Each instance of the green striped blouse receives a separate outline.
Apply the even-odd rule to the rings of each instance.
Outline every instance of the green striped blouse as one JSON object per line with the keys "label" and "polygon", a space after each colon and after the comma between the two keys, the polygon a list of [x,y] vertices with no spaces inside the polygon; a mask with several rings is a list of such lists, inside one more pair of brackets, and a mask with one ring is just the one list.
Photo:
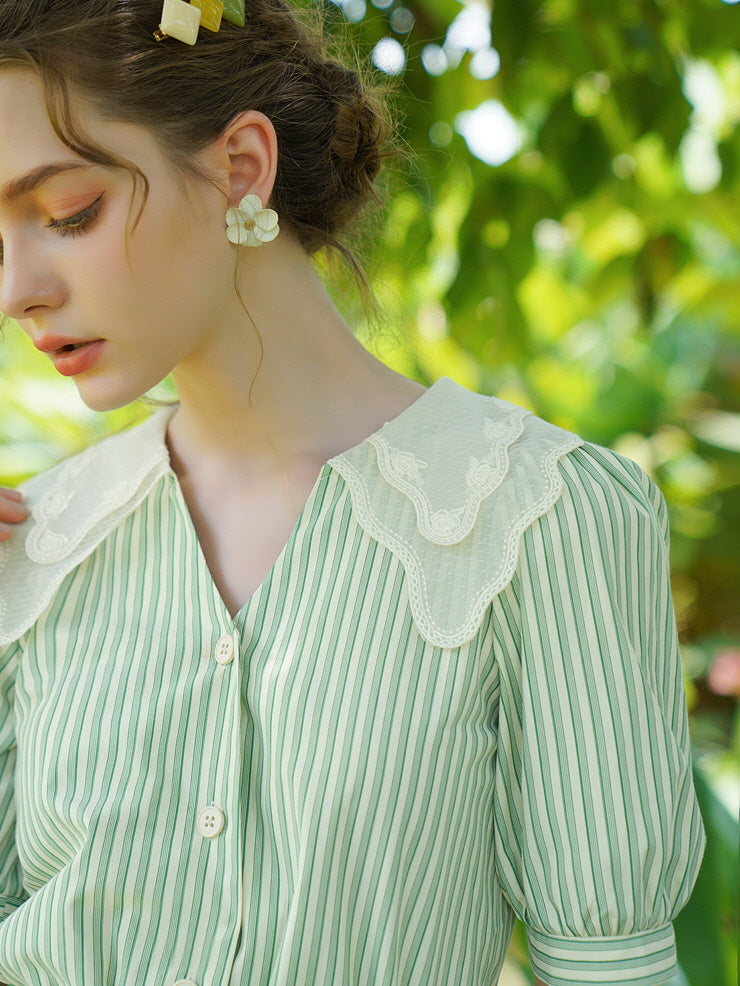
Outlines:
{"label": "green striped blouse", "polygon": [[[378,469],[382,441],[357,447],[376,472],[341,456],[325,465],[273,570],[233,620],[214,586],[163,442],[166,411],[137,443],[142,457],[154,448],[162,465],[117,509],[111,527],[63,577],[40,615],[0,652],[0,981],[17,986],[489,986],[496,984],[516,914],[527,926],[533,967],[549,986],[598,983],[660,985],[676,972],[672,918],[688,899],[701,859],[704,836],[692,786],[686,713],[668,578],[665,504],[658,490],[633,462],[599,446],[578,442],[558,457],[549,479],[558,496],[518,533],[505,584],[481,605],[463,643],[434,644],[410,597],[430,581],[414,582],[406,533],[378,520],[362,493],[396,475],[398,489],[417,475],[409,450],[390,449],[391,472]],[[438,384],[391,426],[410,443],[426,424],[444,450],[446,429],[474,423],[482,400],[492,442],[511,405],[477,397],[475,406],[450,381]],[[471,529],[449,548],[488,551],[481,509]],[[433,525],[460,520],[452,510],[431,515]],[[524,475],[511,479],[522,502],[529,496]],[[431,478],[435,462],[416,459]],[[527,445],[527,428],[510,445]]]}

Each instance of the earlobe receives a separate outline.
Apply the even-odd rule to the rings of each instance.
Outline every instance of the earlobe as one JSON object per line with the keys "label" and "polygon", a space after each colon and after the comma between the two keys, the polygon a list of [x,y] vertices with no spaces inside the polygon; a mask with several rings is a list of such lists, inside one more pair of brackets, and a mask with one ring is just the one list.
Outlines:
{"label": "earlobe", "polygon": [[255,111],[245,111],[232,120],[220,138],[219,143],[223,141],[224,163],[228,171],[229,206],[238,206],[246,195],[256,195],[265,204],[270,200],[276,176],[278,155],[277,138],[272,122],[262,113]]}

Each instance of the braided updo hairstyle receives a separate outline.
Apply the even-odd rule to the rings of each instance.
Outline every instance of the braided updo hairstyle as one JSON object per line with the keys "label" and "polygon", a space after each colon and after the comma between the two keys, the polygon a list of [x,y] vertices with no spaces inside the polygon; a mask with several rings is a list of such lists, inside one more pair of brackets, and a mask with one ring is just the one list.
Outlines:
{"label": "braided updo hairstyle", "polygon": [[242,29],[224,20],[218,34],[201,28],[194,47],[171,38],[155,41],[163,0],[0,0],[0,67],[28,67],[39,73],[50,118],[58,137],[76,154],[96,164],[126,169],[148,191],[146,177],[132,164],[94,143],[75,123],[70,94],[75,90],[105,119],[147,126],[176,169],[206,179],[192,157],[219,136],[234,117],[243,110],[259,110],[271,120],[278,138],[278,170],[270,205],[278,211],[282,227],[291,229],[309,255],[326,246],[342,252],[362,281],[361,267],[343,239],[365,206],[378,198],[375,181],[388,150],[391,130],[383,101],[353,70],[326,56],[320,21],[313,25],[284,0],[246,0],[246,23]]}

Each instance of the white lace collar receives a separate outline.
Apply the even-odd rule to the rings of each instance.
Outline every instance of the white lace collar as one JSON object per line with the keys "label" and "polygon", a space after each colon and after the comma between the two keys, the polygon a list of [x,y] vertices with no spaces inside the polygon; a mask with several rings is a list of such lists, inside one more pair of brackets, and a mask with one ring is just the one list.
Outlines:
{"label": "white lace collar", "polygon": [[[356,446],[328,461],[347,483],[357,520],[367,533],[398,556],[406,571],[411,612],[421,634],[437,646],[456,647],[473,636],[491,599],[507,585],[515,570],[520,534],[558,500],[562,487],[557,460],[583,442],[579,437],[554,426],[509,402],[472,393],[443,377],[408,409]],[[164,433],[174,408],[164,408],[141,425],[103,441],[30,481],[23,488],[31,516],[0,549],[0,645],[18,638],[42,613],[65,576],[93,551],[118,522],[135,509],[170,466]]]}
{"label": "white lace collar", "polygon": [[365,530],[400,559],[406,572],[410,606],[415,623],[425,640],[442,647],[457,647],[474,637],[489,603],[511,580],[517,561],[521,533],[554,504],[562,492],[562,480],[556,463],[566,454],[584,442],[579,436],[561,429],[504,400],[472,393],[444,377],[398,418],[354,448],[329,461],[344,478],[350,490],[356,518]]}
{"label": "white lace collar", "polygon": [[22,488],[30,517],[17,528],[11,540],[0,546],[0,645],[13,641],[22,635],[43,612],[66,575],[86,558],[114,527],[143,500],[161,475],[169,470],[169,456],[165,440],[166,424],[176,408],[168,407],[158,411],[142,424],[122,433],[105,439],[25,483]]}

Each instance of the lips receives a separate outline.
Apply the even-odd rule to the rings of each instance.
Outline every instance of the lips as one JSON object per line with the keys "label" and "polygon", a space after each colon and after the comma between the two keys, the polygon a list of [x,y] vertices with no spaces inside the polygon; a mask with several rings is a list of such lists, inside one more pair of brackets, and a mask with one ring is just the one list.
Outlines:
{"label": "lips", "polygon": [[75,351],[87,345],[100,341],[99,339],[83,339],[66,337],[54,334],[45,334],[34,340],[33,344],[40,351],[49,354],[57,355],[61,356]]}
{"label": "lips", "polygon": [[50,334],[45,334],[34,340],[35,347],[48,355],[58,372],[65,376],[75,376],[91,369],[95,366],[103,353],[106,343],[103,339],[82,340]]}

